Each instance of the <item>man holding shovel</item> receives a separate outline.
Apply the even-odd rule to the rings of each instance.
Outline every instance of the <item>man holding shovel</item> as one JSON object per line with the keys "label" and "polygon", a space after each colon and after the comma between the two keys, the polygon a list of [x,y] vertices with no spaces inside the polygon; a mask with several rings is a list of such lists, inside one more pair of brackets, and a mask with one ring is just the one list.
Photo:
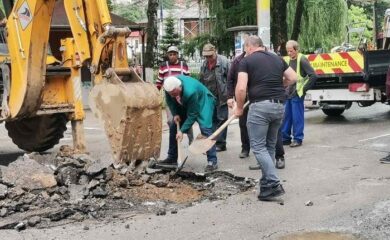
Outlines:
{"label": "man holding shovel", "polygon": [[290,85],[296,82],[297,78],[297,74],[279,57],[275,53],[266,52],[261,39],[257,36],[249,36],[245,42],[245,50],[248,55],[240,63],[238,73],[238,79],[235,94],[237,103],[233,113],[238,117],[242,115],[244,103],[247,92],[250,103],[248,114],[247,125],[251,147],[256,159],[261,167],[262,175],[260,182],[260,192],[258,199],[264,201],[268,201],[285,193],[277,174],[273,160],[275,153],[275,146],[277,138],[277,134],[283,117],[284,109],[285,93],[284,86]]}
{"label": "man holding shovel", "polygon": [[[166,101],[168,106],[174,117],[174,122],[181,124],[179,131],[177,131],[176,123],[170,126],[170,135],[168,155],[168,159],[172,159],[171,164],[177,165],[177,141],[182,141],[183,133],[187,133],[194,123],[197,122],[200,128],[201,134],[206,137],[210,136],[213,132],[212,119],[213,113],[215,106],[215,98],[207,88],[197,80],[187,76],[181,75],[169,77],[164,81],[163,85],[166,95]],[[207,151],[207,159],[208,163],[205,169],[205,172],[210,172],[215,170],[218,168],[217,161],[216,149],[215,144],[211,149]]]}

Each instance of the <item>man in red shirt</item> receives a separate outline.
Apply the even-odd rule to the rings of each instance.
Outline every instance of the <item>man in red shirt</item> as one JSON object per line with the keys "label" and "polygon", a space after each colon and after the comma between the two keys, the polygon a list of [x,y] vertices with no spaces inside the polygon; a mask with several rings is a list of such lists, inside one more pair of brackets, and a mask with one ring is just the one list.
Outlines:
{"label": "man in red shirt", "polygon": [[185,61],[181,60],[180,61],[178,57],[179,55],[179,51],[177,47],[175,46],[170,46],[167,51],[167,56],[168,60],[161,63],[159,70],[158,78],[156,81],[156,85],[159,90],[160,90],[163,85],[164,79],[165,79],[170,76],[176,76],[181,74],[185,75],[189,75],[189,69]]}

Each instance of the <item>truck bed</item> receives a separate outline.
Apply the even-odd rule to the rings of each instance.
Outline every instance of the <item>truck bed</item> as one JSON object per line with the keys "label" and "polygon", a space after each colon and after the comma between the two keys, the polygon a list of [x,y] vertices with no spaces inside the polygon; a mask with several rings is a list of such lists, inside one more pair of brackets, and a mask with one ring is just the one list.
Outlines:
{"label": "truck bed", "polygon": [[314,54],[306,56],[319,77],[318,80],[312,89],[336,89],[347,88],[350,83],[358,83],[365,82],[372,86],[377,86],[384,87],[385,85],[387,71],[390,64],[390,50],[375,50],[371,51],[367,51],[362,54],[358,52],[348,52],[324,54]]}

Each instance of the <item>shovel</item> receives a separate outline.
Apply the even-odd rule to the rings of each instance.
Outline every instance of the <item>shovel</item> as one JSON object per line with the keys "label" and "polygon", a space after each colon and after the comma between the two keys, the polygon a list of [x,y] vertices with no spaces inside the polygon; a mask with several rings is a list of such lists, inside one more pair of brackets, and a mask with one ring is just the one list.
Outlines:
{"label": "shovel", "polygon": [[[178,151],[177,163],[178,169],[181,168],[184,162],[183,159],[183,150],[181,141],[177,140],[177,153]],[[178,133],[180,130],[179,122],[176,122],[177,130]]]}
{"label": "shovel", "polygon": [[[189,147],[189,151],[194,154],[201,154],[207,152],[214,145],[216,141],[216,137],[235,119],[237,118],[237,116],[233,114],[227,121],[216,130],[213,134],[206,138],[206,137],[201,134],[200,133],[197,137]],[[249,101],[248,100],[243,107],[244,109],[249,105]]]}

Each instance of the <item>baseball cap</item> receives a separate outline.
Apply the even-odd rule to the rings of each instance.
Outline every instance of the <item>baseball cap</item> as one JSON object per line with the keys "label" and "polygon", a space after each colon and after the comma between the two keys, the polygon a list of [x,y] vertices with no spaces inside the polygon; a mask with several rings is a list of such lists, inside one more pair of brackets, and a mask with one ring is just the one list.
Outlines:
{"label": "baseball cap", "polygon": [[205,56],[212,56],[214,54],[215,50],[215,46],[209,43],[204,45],[202,55]]}
{"label": "baseball cap", "polygon": [[167,53],[172,52],[180,53],[179,52],[179,51],[177,47],[175,46],[170,46],[167,51]]}
{"label": "baseball cap", "polygon": [[163,87],[166,90],[164,91],[170,92],[176,88],[180,86],[181,86],[182,83],[181,82],[177,77],[171,76],[169,77],[164,80]]}

